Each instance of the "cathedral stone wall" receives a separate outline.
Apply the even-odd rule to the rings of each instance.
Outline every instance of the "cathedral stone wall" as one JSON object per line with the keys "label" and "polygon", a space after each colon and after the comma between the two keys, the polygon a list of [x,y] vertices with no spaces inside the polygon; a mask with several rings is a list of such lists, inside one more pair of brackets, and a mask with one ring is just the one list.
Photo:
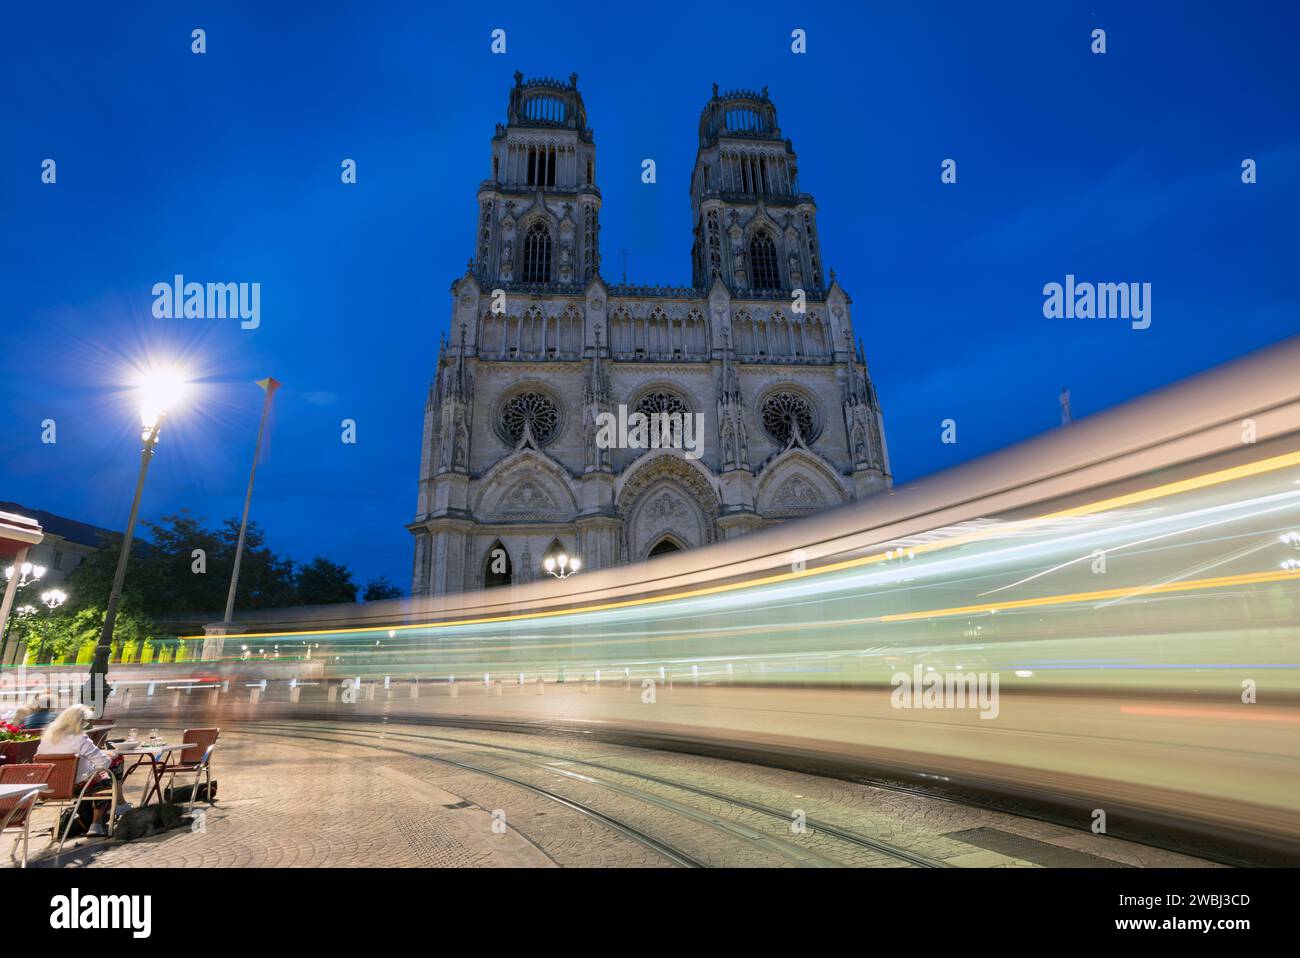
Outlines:
{"label": "cathedral stone wall", "polygon": [[[416,518],[408,527],[416,539],[412,594],[427,595],[537,579],[548,556],[577,556],[589,570],[637,561],[672,550],[693,548],[879,492],[891,484],[881,413],[860,342],[854,347],[850,299],[833,276],[823,282],[813,197],[799,190],[796,154],[780,132],[767,91],[715,92],[700,117],[700,147],[690,189],[695,226],[692,287],[607,286],[599,271],[599,192],[595,184],[595,146],[576,83],[516,77],[507,112],[492,141],[492,177],[480,184],[475,258],[451,289],[452,341],[443,345],[427,401]],[[602,440],[600,422],[638,412],[697,416],[702,428],[698,448],[624,448]]]}

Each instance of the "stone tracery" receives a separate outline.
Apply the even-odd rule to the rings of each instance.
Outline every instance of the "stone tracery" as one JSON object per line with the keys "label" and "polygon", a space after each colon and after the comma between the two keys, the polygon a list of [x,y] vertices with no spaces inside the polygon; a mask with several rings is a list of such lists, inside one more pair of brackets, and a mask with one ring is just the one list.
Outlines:
{"label": "stone tracery", "polygon": [[[602,197],[595,184],[595,146],[576,78],[527,80],[517,73],[506,116],[491,139],[490,179],[479,183],[469,269],[452,287],[453,326],[427,399],[415,535],[413,594],[437,594],[485,585],[493,544],[508,552],[510,570],[493,572],[494,582],[535,582],[543,555],[559,541],[591,571],[644,558],[656,549],[695,548],[885,489],[890,481],[880,410],[861,348],[853,349],[848,296],[833,279],[823,286],[815,200],[801,190],[794,155],[766,90],[715,92],[700,116],[700,147],[690,185],[693,237],[691,286],[644,286],[602,274],[599,244]],[[600,422],[620,412],[701,416],[702,458],[688,461],[683,452],[603,445]]]}
{"label": "stone tracery", "polygon": [[778,445],[783,446],[789,443],[797,431],[799,436],[805,443],[816,440],[817,422],[814,406],[803,396],[795,391],[779,391],[767,397],[763,402],[760,412],[760,421],[765,431]]}
{"label": "stone tracery", "polygon": [[560,424],[560,414],[555,402],[543,393],[530,391],[516,394],[505,401],[497,413],[497,433],[512,446],[519,443],[527,429],[536,443],[542,447],[556,439]]}

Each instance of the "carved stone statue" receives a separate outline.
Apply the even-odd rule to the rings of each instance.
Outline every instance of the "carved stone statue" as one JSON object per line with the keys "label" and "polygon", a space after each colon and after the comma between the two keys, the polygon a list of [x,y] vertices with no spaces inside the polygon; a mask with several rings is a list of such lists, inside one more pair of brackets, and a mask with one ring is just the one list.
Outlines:
{"label": "carved stone statue", "polygon": [[736,466],[734,432],[729,422],[724,420],[722,427],[721,436],[722,465],[724,470],[731,469]]}
{"label": "carved stone statue", "polygon": [[462,422],[457,427],[455,447],[455,466],[462,469],[465,467],[467,459],[467,450],[469,439],[468,432]]}

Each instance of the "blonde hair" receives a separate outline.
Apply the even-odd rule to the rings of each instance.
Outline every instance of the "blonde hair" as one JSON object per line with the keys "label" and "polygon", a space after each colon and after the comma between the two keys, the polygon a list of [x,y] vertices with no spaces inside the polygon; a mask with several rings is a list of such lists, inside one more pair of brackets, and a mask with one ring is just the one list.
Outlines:
{"label": "blonde hair", "polygon": [[55,740],[78,735],[83,733],[86,720],[94,713],[91,709],[83,705],[73,705],[62,712],[44,731],[42,737],[42,743],[47,743]]}

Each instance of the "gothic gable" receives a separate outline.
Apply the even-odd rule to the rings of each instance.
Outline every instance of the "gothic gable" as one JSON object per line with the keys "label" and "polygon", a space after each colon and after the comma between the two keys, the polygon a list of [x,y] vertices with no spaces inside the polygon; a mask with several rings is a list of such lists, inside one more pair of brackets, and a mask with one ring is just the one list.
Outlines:
{"label": "gothic gable", "polygon": [[811,514],[841,504],[849,499],[849,493],[840,479],[826,461],[814,453],[799,448],[790,448],[770,460],[763,468],[756,492],[756,508],[761,516],[773,518],[789,518]]}
{"label": "gothic gable", "polygon": [[537,520],[542,521],[569,521],[577,510],[577,496],[571,480],[561,466],[544,453],[528,448],[504,458],[486,472],[479,482],[479,492],[473,511],[483,521]]}

